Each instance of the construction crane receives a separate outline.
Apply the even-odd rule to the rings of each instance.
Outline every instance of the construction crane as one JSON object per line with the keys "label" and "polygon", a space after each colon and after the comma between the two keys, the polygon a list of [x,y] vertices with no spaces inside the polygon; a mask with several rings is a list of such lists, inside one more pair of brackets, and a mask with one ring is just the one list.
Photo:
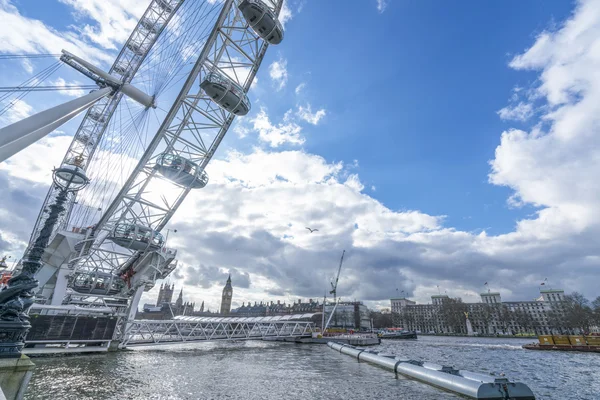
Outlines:
{"label": "construction crane", "polygon": [[342,266],[345,250],[343,250],[336,278],[335,279],[335,283],[331,282],[332,289],[329,294],[333,294],[334,301],[334,305],[336,303],[337,299],[336,294],[337,296],[337,289],[338,281],[339,279]]}

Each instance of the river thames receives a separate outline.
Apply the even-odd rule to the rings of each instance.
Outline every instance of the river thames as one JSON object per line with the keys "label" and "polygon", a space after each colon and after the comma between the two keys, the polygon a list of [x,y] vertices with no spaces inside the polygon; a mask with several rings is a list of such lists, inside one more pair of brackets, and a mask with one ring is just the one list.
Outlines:
{"label": "river thames", "polygon": [[[395,379],[393,373],[365,363],[360,363],[323,345],[299,345],[287,343],[249,341],[245,342],[225,342],[163,346],[106,354],[33,359],[37,366],[25,398],[29,400],[146,399],[174,400],[209,399],[259,399],[263,400],[288,399],[411,399],[426,400],[464,398],[406,378]],[[423,337],[415,341],[387,341],[373,348],[405,357],[453,366],[471,371],[503,373],[509,378],[526,383],[536,395],[536,399],[587,400],[600,399],[600,354],[529,351],[521,348],[521,344],[532,343],[532,339]]]}

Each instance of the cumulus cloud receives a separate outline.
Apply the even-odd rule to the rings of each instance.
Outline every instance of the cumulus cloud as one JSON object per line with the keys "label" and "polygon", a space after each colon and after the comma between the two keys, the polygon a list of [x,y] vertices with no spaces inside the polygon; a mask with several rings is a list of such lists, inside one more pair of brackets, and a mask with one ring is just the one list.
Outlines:
{"label": "cumulus cloud", "polygon": [[[273,124],[270,120],[265,109],[261,107],[261,111],[251,121],[253,125],[253,129],[259,133],[259,140],[266,142],[270,146],[275,148],[285,144],[299,145],[304,143],[305,139],[301,136],[302,128],[296,123],[285,117],[281,123]],[[242,127],[238,132],[244,132]]]}
{"label": "cumulus cloud", "polygon": [[[530,132],[514,129],[504,132],[491,167],[490,181],[495,184],[511,187],[515,192],[514,196],[524,203],[544,208],[539,213],[540,219],[525,224],[534,226],[538,223],[548,229],[548,224],[566,224],[577,230],[585,229],[599,222],[598,203],[600,186],[595,178],[600,169],[600,6],[595,1],[580,1],[574,16],[558,31],[542,33],[530,49],[514,58],[510,65],[517,69],[530,69],[539,71],[539,86],[534,88],[546,105],[546,112],[541,116],[545,129],[536,125]],[[545,221],[545,215],[552,218]],[[555,229],[558,235],[561,229]]]}
{"label": "cumulus cloud", "polygon": [[183,267],[186,285],[197,286],[206,289],[210,288],[215,285],[221,285],[225,283],[229,276],[236,282],[236,288],[250,288],[250,278],[247,272],[240,271],[236,268],[232,268],[227,270],[214,266],[201,264],[198,266],[191,266]]}
{"label": "cumulus cloud", "polygon": [[56,87],[64,88],[57,91],[64,95],[72,97],[80,97],[85,95],[86,91],[81,89],[75,90],[66,90],[65,88],[69,86],[79,86],[83,84],[78,81],[71,81],[67,82],[64,78],[59,77],[57,79],[49,81],[49,85],[58,86]]}
{"label": "cumulus cloud", "polygon": [[533,110],[533,105],[529,103],[519,102],[518,104],[511,106],[505,107],[498,111],[498,115],[504,120],[511,120],[524,121],[528,119],[532,116]]}
{"label": "cumulus cloud", "polygon": [[316,126],[322,118],[326,115],[326,109],[320,109],[314,113],[312,113],[311,105],[307,104],[305,107],[299,106],[297,113],[296,113],[298,117],[307,122]]}
{"label": "cumulus cloud", "polygon": [[[281,10],[279,14],[279,20],[281,23],[284,28],[286,24],[286,23],[291,20],[293,16],[292,11],[289,5],[289,1],[288,0],[284,0],[283,3]],[[299,8],[302,6],[300,4]],[[300,9],[297,11],[300,12]]]}
{"label": "cumulus cloud", "polygon": [[271,78],[275,84],[278,91],[284,88],[286,84],[288,79],[287,64],[287,60],[282,58],[278,60],[273,62],[269,67],[269,73]]}
{"label": "cumulus cloud", "polygon": [[388,1],[386,0],[376,0],[377,2],[377,9],[379,13],[383,13],[387,7],[388,5]]}
{"label": "cumulus cloud", "polygon": [[[514,231],[500,235],[459,231],[446,223],[444,215],[432,215],[425,210],[395,209],[366,194],[359,167],[329,160],[300,150],[273,151],[278,145],[303,143],[301,121],[293,110],[274,123],[263,108],[254,119],[245,121],[271,149],[254,148],[247,152],[228,152],[208,165],[211,182],[206,188],[191,192],[169,224],[179,232],[169,238],[169,244],[179,249],[180,268],[171,277],[178,286],[186,284],[186,300],[206,301],[207,308],[218,309],[225,278],[231,271],[234,288],[234,303],[321,296],[335,273],[342,248],[347,255],[339,285],[341,296],[387,306],[397,287],[421,302],[426,302],[438,284],[454,296],[477,292],[486,281],[506,299],[531,299],[541,279],[547,277],[553,286],[597,296],[597,281],[600,256],[596,240],[600,232],[600,186],[596,178],[600,172],[600,9],[596,2],[580,1],[572,17],[556,30],[542,33],[530,48],[512,60],[510,67],[537,71],[539,84],[533,88],[542,107],[536,107],[531,99],[519,100],[536,109],[532,130],[509,129],[501,135],[491,167],[490,183],[511,188],[513,202],[535,206],[536,214],[516,222]],[[31,158],[0,164],[0,186],[6,188],[0,210],[1,247],[23,248],[46,188],[33,183],[47,181],[50,161]],[[64,152],[59,138],[50,138],[38,151],[62,156]],[[144,295],[148,299],[156,296],[156,289]],[[320,229],[310,235],[305,226]]]}
{"label": "cumulus cloud", "polygon": [[[203,242],[221,243],[212,237],[233,234],[240,246],[249,246],[247,258],[231,250],[228,241],[201,254],[223,266],[244,264],[256,289],[240,293],[247,300],[262,300],[266,293],[302,296],[313,296],[322,291],[334,273],[340,250],[345,247],[348,256],[340,282],[344,295],[384,305],[397,287],[425,303],[438,285],[455,297],[477,292],[486,280],[507,299],[533,298],[541,277],[546,277],[567,290],[579,290],[591,296],[597,294],[595,284],[600,257],[595,243],[600,229],[599,210],[600,187],[595,178],[600,172],[600,105],[598,44],[600,16],[593,2],[581,1],[571,19],[556,31],[543,33],[529,49],[514,59],[510,66],[540,71],[537,101],[547,102],[539,123],[530,131],[511,129],[503,133],[491,164],[490,183],[512,187],[514,199],[540,208],[534,216],[517,222],[513,232],[495,236],[485,233],[463,232],[444,225],[444,216],[434,216],[415,210],[392,210],[366,194],[358,175],[347,174],[346,166],[335,166],[316,156],[300,152],[233,154],[210,165],[218,178],[199,198],[192,197],[186,205],[207,229],[182,248],[198,249]],[[319,228],[319,235],[303,233],[304,225]],[[535,106],[532,101],[522,100],[524,109]],[[307,165],[315,165],[315,173],[306,173]]]}
{"label": "cumulus cloud", "polygon": [[59,0],[59,1],[72,7],[75,11],[75,17],[81,19],[88,18],[95,22],[92,24],[85,24],[77,29],[83,36],[98,45],[106,49],[118,50],[121,45],[129,36],[137,24],[137,22],[148,6],[148,0]]}
{"label": "cumulus cloud", "polygon": [[33,107],[25,101],[18,99],[11,99],[13,100],[8,100],[10,108],[5,111],[0,117],[0,122],[6,125],[16,122],[25,118],[33,114]]}
{"label": "cumulus cloud", "polygon": [[0,0],[0,18],[2,25],[0,32],[0,52],[23,54],[21,53],[59,53],[63,49],[73,52],[93,62],[112,62],[113,57],[81,39],[79,32],[73,29],[60,31],[48,26],[39,20],[25,17],[18,10],[11,0]]}
{"label": "cumulus cloud", "polygon": [[299,95],[304,89],[306,85],[306,83],[300,83],[295,89],[296,96],[297,95]]}

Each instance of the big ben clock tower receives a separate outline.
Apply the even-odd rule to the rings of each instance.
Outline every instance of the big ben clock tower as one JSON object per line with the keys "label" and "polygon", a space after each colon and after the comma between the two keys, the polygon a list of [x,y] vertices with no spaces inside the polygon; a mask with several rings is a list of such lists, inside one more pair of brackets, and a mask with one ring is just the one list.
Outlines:
{"label": "big ben clock tower", "polygon": [[229,314],[230,312],[232,300],[232,294],[233,294],[232,290],[231,279],[230,274],[222,293],[222,297],[221,308],[220,310],[221,314]]}

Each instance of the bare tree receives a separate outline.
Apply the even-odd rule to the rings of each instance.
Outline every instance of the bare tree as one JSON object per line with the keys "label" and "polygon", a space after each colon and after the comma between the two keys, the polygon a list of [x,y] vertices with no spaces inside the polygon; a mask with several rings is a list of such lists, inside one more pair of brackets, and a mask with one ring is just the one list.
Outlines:
{"label": "bare tree", "polygon": [[593,311],[589,304],[590,304],[589,300],[584,297],[581,293],[574,292],[569,295],[565,296],[564,306],[565,312],[565,318],[564,318],[566,326],[571,332],[577,330],[581,333],[588,332],[591,325],[593,325],[594,315]]}
{"label": "bare tree", "polygon": [[517,309],[513,313],[513,317],[514,321],[518,327],[522,328],[523,333],[531,334],[534,326],[534,320],[529,314],[522,310]]}
{"label": "bare tree", "polygon": [[440,312],[447,324],[454,333],[466,333],[466,322],[465,313],[468,309],[467,305],[462,302],[462,299],[458,298],[449,298],[445,299],[440,308]]}
{"label": "bare tree", "polygon": [[392,326],[392,314],[384,314],[380,312],[372,311],[370,313],[370,317],[373,321],[373,328],[387,328]]}
{"label": "bare tree", "polygon": [[474,319],[475,323],[483,328],[482,334],[487,334],[494,333],[496,332],[490,332],[490,323],[493,319],[495,311],[492,305],[485,303],[481,303],[477,308],[477,312],[473,319]]}
{"label": "bare tree", "polygon": [[593,311],[593,315],[592,317],[594,325],[599,326],[600,326],[600,296],[591,302],[591,307]]}
{"label": "bare tree", "polygon": [[514,315],[506,305],[503,304],[496,308],[496,316],[504,334],[511,333],[509,334],[514,334],[514,330],[511,328],[514,323]]}
{"label": "bare tree", "polygon": [[547,318],[548,324],[552,332],[557,332],[564,335],[566,328],[565,313],[561,307],[556,307],[555,304],[549,312],[548,311]]}

